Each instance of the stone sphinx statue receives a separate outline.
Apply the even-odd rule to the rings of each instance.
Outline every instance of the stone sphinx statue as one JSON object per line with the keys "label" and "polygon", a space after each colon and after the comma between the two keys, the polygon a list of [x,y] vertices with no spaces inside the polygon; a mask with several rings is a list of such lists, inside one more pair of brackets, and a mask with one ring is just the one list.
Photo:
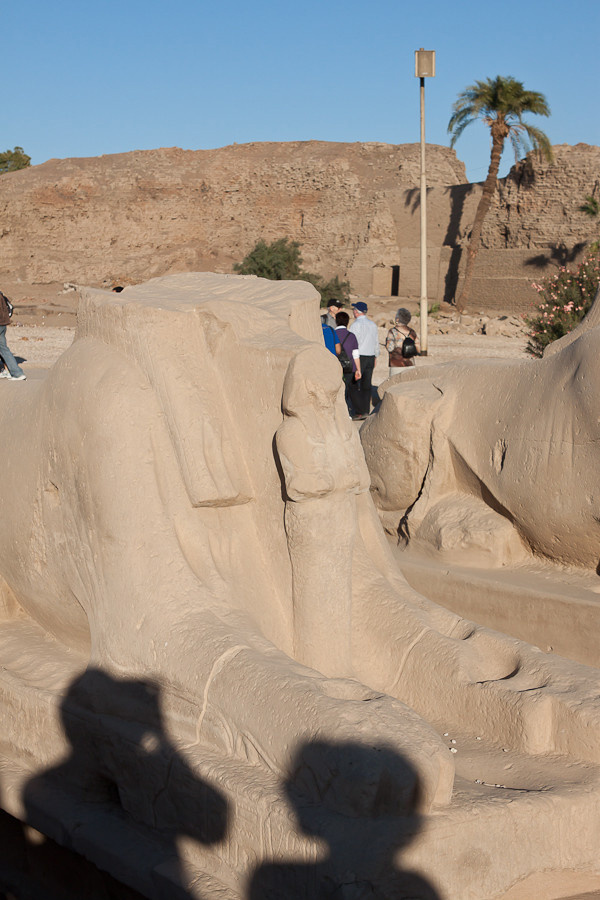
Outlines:
{"label": "stone sphinx statue", "polygon": [[[304,897],[316,877],[321,897],[345,884],[346,896],[385,896],[386,876],[376,865],[407,843],[402,858],[426,897],[498,897],[511,883],[543,867],[593,865],[591,840],[564,839],[559,823],[575,782],[590,834],[599,815],[594,778],[600,758],[600,705],[588,670],[462,619],[412,591],[398,569],[373,504],[363,452],[344,407],[341,367],[322,345],[314,288],[303,283],[196,274],[165,277],[113,294],[86,288],[82,293],[75,342],[41,383],[30,378],[22,392],[0,397],[0,427],[4,465],[0,530],[0,697],[5,725],[0,801],[11,814],[96,862],[148,897],[253,897],[267,878],[293,879],[292,896]],[[489,851],[519,827],[530,829],[535,817],[535,842],[515,841],[510,869]],[[569,771],[568,788],[538,806],[516,802]],[[490,806],[499,759],[515,768]],[[339,838],[345,820],[356,820],[356,840],[345,849]],[[451,863],[469,853],[487,860],[474,869]],[[360,859],[360,834],[370,834],[368,861]],[[335,849],[324,850],[326,834],[337,834]]]}
{"label": "stone sphinx statue", "polygon": [[600,362],[600,327],[585,328],[561,342],[540,360],[485,360],[419,367],[398,382],[387,381],[378,417],[367,423],[361,434],[372,481],[373,496],[391,532],[399,530],[424,550],[472,564],[501,565],[522,561],[534,554],[564,564],[595,570],[600,562],[600,513],[595,462],[600,432],[596,410],[596,392]]}
{"label": "stone sphinx statue", "polygon": [[295,658],[327,674],[352,674],[351,624],[352,620],[352,559],[357,531],[356,494],[369,490],[369,478],[357,433],[350,420],[340,390],[338,361],[330,354],[324,355],[321,347],[309,346],[294,357],[288,367],[283,392],[284,421],[276,435],[276,445],[284,476],[286,496],[285,525],[292,568],[293,648]]}

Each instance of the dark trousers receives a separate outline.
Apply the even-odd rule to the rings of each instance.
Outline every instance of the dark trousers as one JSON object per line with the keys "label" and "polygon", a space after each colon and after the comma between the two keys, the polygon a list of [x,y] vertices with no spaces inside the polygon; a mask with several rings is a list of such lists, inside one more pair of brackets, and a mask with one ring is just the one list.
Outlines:
{"label": "dark trousers", "polygon": [[350,392],[350,399],[353,407],[358,415],[368,415],[370,411],[372,379],[372,376],[375,364],[375,356],[360,356],[361,373],[361,377],[360,381],[353,384]]}

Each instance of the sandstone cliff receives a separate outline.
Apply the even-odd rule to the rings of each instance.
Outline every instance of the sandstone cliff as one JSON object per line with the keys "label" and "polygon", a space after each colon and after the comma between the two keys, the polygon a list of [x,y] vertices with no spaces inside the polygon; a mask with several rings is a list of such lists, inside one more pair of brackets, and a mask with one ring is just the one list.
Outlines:
{"label": "sandstone cliff", "polygon": [[[82,159],[54,160],[0,179],[0,220],[2,224],[0,276],[28,283],[70,281],[86,283],[135,282],[169,272],[200,270],[229,271],[261,237],[269,241],[284,236],[301,241],[306,266],[325,275],[350,272],[361,261],[396,252],[399,237],[395,211],[403,206],[405,192],[419,183],[419,145],[305,143],[236,145],[217,150],[185,151],[175,148]],[[428,152],[431,184],[465,183],[464,167],[449,149],[432,146]]]}
{"label": "sandstone cliff", "polygon": [[[419,249],[419,145],[296,142],[235,145],[215,150],[186,151],[174,148],[81,159],[56,160],[0,177],[0,283],[18,299],[37,295],[65,282],[104,286],[142,282],[154,276],[185,271],[227,272],[262,238],[268,241],[286,236],[301,243],[305,267],[326,277],[336,274],[349,279],[356,293],[409,296],[418,294]],[[557,147],[554,167],[530,161],[515,168],[503,183],[484,230],[484,245],[474,285],[474,297],[479,306],[513,307],[531,295],[529,283],[558,261],[578,253],[591,235],[591,223],[577,208],[598,181],[600,147]],[[449,148],[427,145],[429,281],[431,299],[451,299],[460,270],[460,256],[480,194],[480,185],[468,185],[463,166]]]}

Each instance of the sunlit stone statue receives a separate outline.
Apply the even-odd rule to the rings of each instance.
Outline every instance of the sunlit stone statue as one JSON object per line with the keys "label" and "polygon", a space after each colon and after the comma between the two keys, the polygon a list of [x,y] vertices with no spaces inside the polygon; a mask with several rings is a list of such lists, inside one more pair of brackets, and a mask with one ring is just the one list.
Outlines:
{"label": "sunlit stone statue", "polygon": [[391,532],[397,530],[425,551],[479,565],[503,565],[525,560],[534,554],[565,564],[596,570],[600,562],[600,499],[596,466],[600,427],[597,408],[600,367],[600,327],[587,325],[553,346],[543,359],[466,361],[443,365],[418,367],[398,381],[387,381],[379,415],[366,424],[361,434],[372,481],[373,495]]}
{"label": "sunlit stone statue", "polygon": [[[340,364],[322,345],[316,290],[301,282],[268,282],[251,277],[189,274],[162,278],[115,294],[83,290],[75,341],[42,382],[31,378],[18,393],[0,389],[0,438],[4,471],[0,525],[0,691],[5,753],[0,801],[10,813],[87,857],[148,897],[253,897],[284,882],[300,896],[319,896],[345,885],[345,896],[386,896],[406,871],[425,897],[454,898],[471,894],[493,898],[530,873],[558,865],[594,868],[597,853],[574,826],[566,844],[561,815],[573,808],[572,789],[545,796],[538,809],[530,797],[549,783],[578,785],[577,816],[592,835],[600,824],[594,772],[600,758],[600,707],[590,671],[467,621],[412,591],[401,574],[379,521],[355,427],[345,415]],[[419,436],[406,475],[411,484],[419,482]],[[475,868],[452,863],[465,857],[487,860]],[[349,819],[355,823],[352,841],[339,841]],[[510,841],[511,867],[495,851]],[[381,491],[381,469],[373,467],[373,486]]]}
{"label": "sunlit stone statue", "polygon": [[296,658],[328,675],[352,674],[351,627],[352,623],[352,560],[357,528],[356,494],[369,490],[369,479],[358,435],[348,415],[340,383],[340,365],[332,355],[323,353],[321,347],[308,346],[292,359],[285,377],[283,393],[284,422],[277,432],[276,444],[284,475],[286,496],[285,525],[292,567],[293,645]]}

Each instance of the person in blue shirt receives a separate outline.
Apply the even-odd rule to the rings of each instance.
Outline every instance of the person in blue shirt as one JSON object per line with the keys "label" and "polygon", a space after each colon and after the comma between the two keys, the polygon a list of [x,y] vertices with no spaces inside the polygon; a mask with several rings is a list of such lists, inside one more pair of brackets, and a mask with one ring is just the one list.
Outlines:
{"label": "person in blue shirt", "polygon": [[322,328],[325,345],[330,352],[335,355],[339,355],[341,348],[339,341],[334,329],[327,325],[322,318]]}

